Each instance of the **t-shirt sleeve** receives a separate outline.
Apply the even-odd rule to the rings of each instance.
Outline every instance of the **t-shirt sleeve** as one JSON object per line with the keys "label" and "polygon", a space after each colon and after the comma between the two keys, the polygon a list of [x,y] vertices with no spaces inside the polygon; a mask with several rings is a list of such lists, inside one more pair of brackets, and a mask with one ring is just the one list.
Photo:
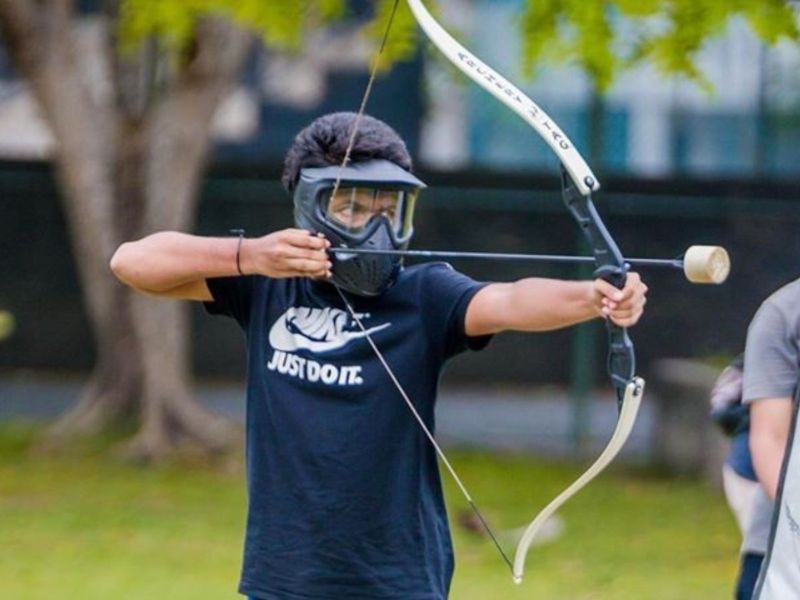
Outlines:
{"label": "t-shirt sleeve", "polygon": [[428,326],[438,333],[438,337],[442,342],[440,348],[443,358],[447,359],[467,350],[479,351],[485,348],[492,339],[491,335],[475,337],[468,336],[465,330],[465,319],[470,300],[487,284],[478,282],[454,269],[448,263],[437,263],[431,266],[423,291]]}
{"label": "t-shirt sleeve", "polygon": [[798,382],[798,352],[797,343],[787,322],[786,316],[779,306],[768,301],[763,304],[749,326],[746,345],[743,384],[743,402],[747,403],[766,398],[792,397]]}
{"label": "t-shirt sleeve", "polygon": [[204,307],[209,314],[216,315],[222,315],[234,318],[242,328],[246,328],[250,318],[252,299],[255,287],[255,276],[238,277],[232,277],[210,278],[205,281],[213,297],[212,301],[204,302]]}

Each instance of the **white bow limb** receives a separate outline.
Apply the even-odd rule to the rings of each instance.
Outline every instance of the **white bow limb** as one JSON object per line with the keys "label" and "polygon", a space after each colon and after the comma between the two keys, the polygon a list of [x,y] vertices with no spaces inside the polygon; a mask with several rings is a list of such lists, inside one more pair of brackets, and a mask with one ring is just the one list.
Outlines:
{"label": "white bow limb", "polygon": [[[567,136],[539,106],[513,84],[479,59],[457,41],[434,19],[421,0],[406,0],[416,20],[431,42],[461,71],[517,114],[536,131],[555,153],[581,195],[586,196],[599,189],[599,183],[589,167]],[[598,459],[571,485],[548,505],[527,528],[517,547],[512,570],[515,583],[521,583],[527,552],[542,524],[559,508],[607,467],[617,455],[629,436],[634,425],[644,390],[644,380],[637,377],[628,382],[620,408],[620,413],[615,431],[610,441]]]}

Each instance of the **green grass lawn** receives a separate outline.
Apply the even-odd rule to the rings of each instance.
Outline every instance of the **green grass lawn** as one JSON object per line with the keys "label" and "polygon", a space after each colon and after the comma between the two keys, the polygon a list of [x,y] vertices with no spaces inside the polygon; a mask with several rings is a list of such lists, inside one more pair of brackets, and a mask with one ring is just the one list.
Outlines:
{"label": "green grass lawn", "polygon": [[[0,430],[0,598],[18,600],[166,599],[191,600],[234,598],[240,562],[244,512],[244,482],[239,459],[215,466],[186,464],[147,469],[119,462],[99,449],[45,456],[28,452],[29,430],[4,428]],[[513,585],[509,571],[488,539],[454,527],[457,565],[451,596],[453,600],[545,599],[550,600],[709,600],[730,598],[737,562],[738,533],[721,495],[698,483],[662,478],[647,472],[612,468],[561,511],[566,529],[558,540],[529,552],[525,582],[520,586]],[[536,512],[579,473],[580,465],[554,465],[530,458],[451,452],[454,465],[494,528],[502,532],[528,524]],[[451,516],[466,506],[452,482],[446,481]],[[513,554],[513,542],[504,539],[509,553]]]}

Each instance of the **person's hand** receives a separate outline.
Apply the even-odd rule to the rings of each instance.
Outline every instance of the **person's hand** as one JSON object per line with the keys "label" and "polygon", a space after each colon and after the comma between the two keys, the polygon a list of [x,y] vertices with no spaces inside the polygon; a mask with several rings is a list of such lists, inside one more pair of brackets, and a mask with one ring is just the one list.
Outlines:
{"label": "person's hand", "polygon": [[603,279],[595,279],[593,287],[593,302],[598,311],[604,318],[608,318],[617,325],[623,327],[630,327],[637,323],[643,312],[648,288],[642,281],[638,273],[628,272],[624,289],[619,289]]}
{"label": "person's hand", "polygon": [[285,229],[257,238],[244,239],[241,251],[242,271],[247,274],[258,274],[274,278],[308,277],[322,279],[330,278],[332,265],[326,250],[330,247],[330,242],[321,235],[315,235],[305,230],[297,229]]}

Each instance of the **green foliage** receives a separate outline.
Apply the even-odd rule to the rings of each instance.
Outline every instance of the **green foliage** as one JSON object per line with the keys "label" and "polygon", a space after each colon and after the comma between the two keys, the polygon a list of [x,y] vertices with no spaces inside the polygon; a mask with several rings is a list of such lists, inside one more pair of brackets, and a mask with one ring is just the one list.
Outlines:
{"label": "green foliage", "polygon": [[[652,62],[664,75],[685,77],[709,89],[708,82],[696,64],[698,53],[709,40],[724,33],[733,17],[744,19],[761,41],[772,45],[783,39],[800,42],[797,17],[786,0],[527,0],[520,19],[523,48],[522,62],[526,73],[533,74],[541,64],[566,62],[581,65],[599,90],[606,90],[622,70],[643,62]],[[307,31],[347,16],[346,0],[153,0],[123,0],[120,31],[123,47],[132,48],[148,37],[156,36],[165,48],[178,53],[190,45],[198,19],[211,14],[224,15],[258,33],[268,46],[281,49],[298,49]],[[388,23],[397,3],[393,24],[380,59],[380,66],[384,71],[397,61],[409,59],[416,50],[416,25],[405,0],[375,0],[373,18],[364,30],[378,45],[383,39]],[[435,11],[435,2],[428,2],[429,8]]]}
{"label": "green foliage", "polygon": [[410,59],[415,52],[417,35],[416,22],[406,2],[393,0],[381,0],[376,3],[374,18],[367,28],[368,35],[378,41],[382,41],[387,31],[387,27],[394,11],[393,20],[380,56],[380,68],[385,70],[397,61]]}
{"label": "green foliage", "polygon": [[544,0],[531,2],[522,18],[523,44],[523,68],[529,74],[533,72],[537,64],[544,61],[561,62],[578,58],[581,65],[601,89],[607,86],[618,67],[618,59],[613,50],[614,35],[609,14],[603,3],[577,0]]}
{"label": "green foliage", "polygon": [[606,90],[621,70],[646,61],[652,62],[664,75],[685,77],[708,89],[709,83],[696,65],[697,55],[707,41],[723,33],[733,18],[738,17],[744,19],[763,43],[774,44],[782,39],[800,41],[796,15],[788,2],[781,0],[528,0],[520,22],[523,39],[523,65],[529,75],[540,65],[549,62],[573,62],[585,69],[599,90]]}
{"label": "green foliage", "polygon": [[[144,40],[154,37],[160,41],[161,47],[176,56],[191,45],[198,20],[209,15],[222,15],[257,33],[268,47],[284,50],[296,50],[300,47],[305,33],[347,16],[347,0],[271,0],[267,2],[263,0],[123,0],[119,28],[121,45],[124,50],[133,50]],[[376,48],[382,43],[393,14],[392,26],[380,56],[380,68],[384,71],[397,61],[411,58],[416,50],[416,23],[405,1],[380,0],[375,3],[373,17],[365,26],[365,34],[374,41]]]}
{"label": "green foliage", "polygon": [[344,0],[268,0],[123,0],[119,28],[123,48],[132,48],[150,36],[156,36],[169,49],[178,52],[191,43],[198,19],[211,15],[227,16],[243,26],[257,32],[268,46],[286,49],[297,48],[302,40],[304,31],[344,15]]}
{"label": "green foliage", "polygon": [[574,25],[576,32],[570,51],[583,57],[583,64],[588,73],[597,83],[599,87],[604,88],[610,84],[610,77],[616,67],[617,59],[612,49],[613,33],[609,17],[602,3],[582,1],[565,3],[567,11],[567,17]]}
{"label": "green foliage", "polygon": [[798,36],[797,18],[792,9],[787,7],[787,3],[780,0],[763,0],[759,1],[747,1],[741,2],[742,12],[753,29],[761,39],[770,44],[774,44],[782,38],[797,40]]}

